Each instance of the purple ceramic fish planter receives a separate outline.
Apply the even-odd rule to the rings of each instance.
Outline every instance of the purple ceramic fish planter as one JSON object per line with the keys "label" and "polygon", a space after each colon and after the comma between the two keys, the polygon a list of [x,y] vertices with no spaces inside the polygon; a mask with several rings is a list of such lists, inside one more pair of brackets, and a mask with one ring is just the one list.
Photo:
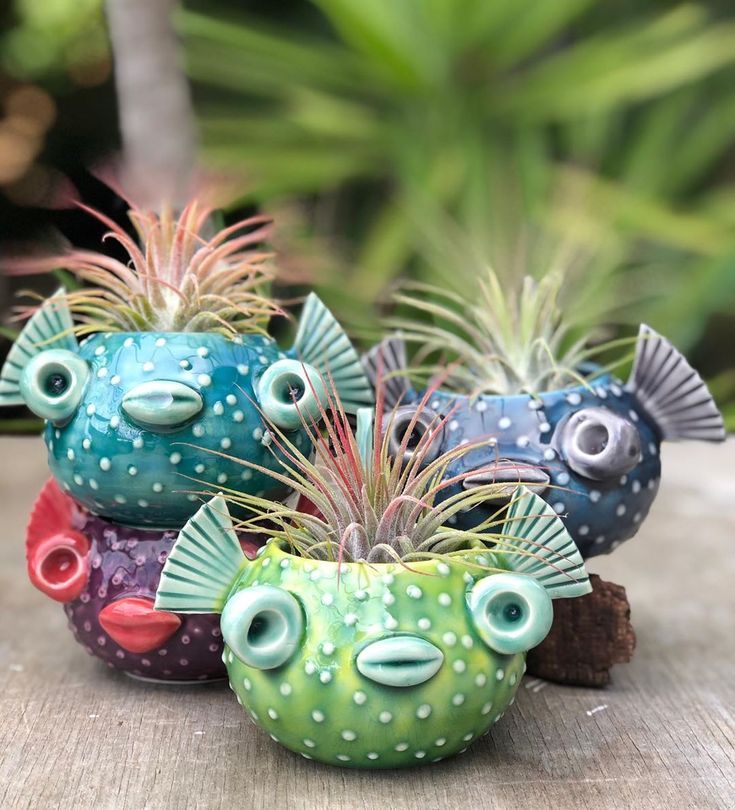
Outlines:
{"label": "purple ceramic fish planter", "polygon": [[[270,315],[279,311],[272,301],[257,294],[254,285],[266,272],[247,248],[256,238],[235,236],[232,229],[211,239],[194,238],[207,219],[195,205],[177,223],[134,212],[146,254],[119,228],[113,234],[129,251],[131,267],[100,254],[74,253],[53,262],[99,284],[103,289],[56,295],[35,312],[14,344],[0,375],[0,405],[25,404],[46,422],[44,436],[55,483],[44,488],[34,511],[27,542],[30,581],[53,599],[63,602],[78,641],[108,664],[138,677],[191,682],[224,676],[216,618],[154,613],[152,607],[161,570],[178,531],[197,510],[205,494],[220,490],[281,500],[291,494],[288,485],[254,469],[244,469],[233,458],[246,457],[266,470],[279,471],[282,459],[272,451],[269,424],[287,432],[297,447],[309,441],[302,419],[316,417],[327,404],[323,378],[329,375],[349,411],[372,402],[372,394],[353,346],[330,312],[313,293],[306,301],[293,347],[284,352],[264,330]],[[100,299],[103,304],[90,323],[88,315]],[[79,343],[75,334],[81,329],[92,334]]]}
{"label": "purple ceramic fish planter", "polygon": [[[410,429],[409,446],[415,445],[428,430],[436,432],[431,444],[435,455],[487,435],[487,447],[475,449],[448,466],[444,475],[448,481],[476,467],[477,473],[445,488],[444,497],[456,496],[458,490],[492,482],[508,484],[508,493],[521,482],[545,499],[562,518],[584,558],[609,552],[636,533],[656,496],[661,472],[660,449],[662,441],[698,440],[718,442],[726,438],[722,418],[702,378],[664,337],[641,325],[632,372],[627,384],[609,375],[591,375],[585,383],[533,395],[461,395],[439,388],[424,392],[415,391],[408,382],[405,344],[400,337],[387,338],[364,358],[364,366],[374,385],[383,376],[386,406],[390,410],[383,421],[393,447],[398,447]],[[467,529],[489,518],[505,497],[501,491],[497,498],[457,516],[454,524]]]}

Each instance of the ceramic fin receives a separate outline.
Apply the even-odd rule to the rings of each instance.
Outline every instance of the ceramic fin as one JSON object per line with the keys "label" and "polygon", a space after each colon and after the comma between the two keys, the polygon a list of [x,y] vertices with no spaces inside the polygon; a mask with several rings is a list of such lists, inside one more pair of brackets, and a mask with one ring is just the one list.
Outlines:
{"label": "ceramic fin", "polygon": [[385,405],[389,410],[401,403],[405,403],[411,388],[409,378],[405,372],[407,368],[407,361],[405,341],[397,334],[384,339],[365,354],[362,359],[363,366],[374,388],[377,388],[379,377],[381,377]]}
{"label": "ceramic fin", "polygon": [[373,453],[373,443],[375,416],[375,412],[373,408],[360,408],[357,413],[356,439],[361,460],[366,471],[369,473],[372,467]]}
{"label": "ceramic fin", "polygon": [[636,396],[658,427],[663,439],[672,441],[689,439],[717,442],[726,439],[723,419],[704,381],[683,356],[670,342],[643,323],[639,331],[634,366],[625,388]]}
{"label": "ceramic fin", "polygon": [[65,292],[62,288],[49,298],[37,312],[28,321],[10,350],[0,375],[0,406],[20,405],[24,403],[20,390],[20,381],[23,370],[34,356],[48,349],[66,349],[78,353],[79,345],[73,331],[73,324],[70,311],[65,299]]}
{"label": "ceramic fin", "polygon": [[183,613],[221,613],[230,590],[246,558],[239,544],[225,500],[219,494],[202,506],[182,529],[165,563],[156,595],[155,609]]}
{"label": "ceramic fin", "polygon": [[496,551],[502,551],[503,558],[515,572],[532,576],[544,587],[551,598],[575,597],[590,593],[591,588],[582,557],[560,518],[543,499],[525,487],[519,487],[509,504],[502,532],[505,537],[499,541]]}
{"label": "ceramic fin", "polygon": [[327,379],[331,379],[346,412],[355,413],[359,407],[372,405],[374,401],[373,391],[361,365],[359,357],[352,343],[336,319],[313,291],[306,299],[295,340],[293,351],[297,358],[313,366]]}

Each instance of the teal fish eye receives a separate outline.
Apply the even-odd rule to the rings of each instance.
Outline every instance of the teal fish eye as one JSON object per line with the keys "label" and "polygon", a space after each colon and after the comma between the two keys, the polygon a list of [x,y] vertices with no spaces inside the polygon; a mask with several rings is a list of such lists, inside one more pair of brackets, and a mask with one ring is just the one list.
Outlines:
{"label": "teal fish eye", "polygon": [[41,352],[31,359],[23,370],[19,384],[21,394],[28,407],[38,416],[59,425],[64,424],[74,415],[83,397],[89,378],[89,368],[86,362],[75,353],[65,349],[52,349]]}

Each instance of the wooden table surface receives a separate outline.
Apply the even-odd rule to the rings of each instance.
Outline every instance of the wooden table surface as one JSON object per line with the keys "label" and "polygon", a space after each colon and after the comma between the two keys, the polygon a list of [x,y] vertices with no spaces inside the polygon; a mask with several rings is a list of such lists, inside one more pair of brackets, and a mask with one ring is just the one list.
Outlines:
{"label": "wooden table surface", "polygon": [[561,687],[525,677],[515,705],[489,735],[457,759],[406,771],[360,772],[319,765],[286,751],[250,723],[224,683],[195,687],[149,686],[112,673],[73,642],[62,609],[33,589],[26,578],[23,547],[24,527],[32,501],[46,476],[44,449],[39,439],[1,439],[0,512],[2,527],[0,670],[0,808],[54,808],[324,808],[421,808],[574,808],[578,807],[735,808],[735,441],[716,447],[688,444],[665,447],[663,486],[650,516],[637,537],[607,558],[593,560],[589,569],[627,586],[639,642],[634,662],[614,668],[612,685],[604,690]]}

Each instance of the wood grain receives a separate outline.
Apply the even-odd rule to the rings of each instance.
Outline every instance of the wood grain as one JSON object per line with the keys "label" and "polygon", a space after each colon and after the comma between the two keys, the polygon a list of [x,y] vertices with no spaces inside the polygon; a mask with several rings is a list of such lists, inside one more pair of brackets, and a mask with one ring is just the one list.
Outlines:
{"label": "wood grain", "polygon": [[24,575],[23,528],[33,499],[46,476],[43,445],[37,439],[1,439],[0,513],[2,520],[0,583],[0,808],[258,808],[403,809],[462,808],[733,808],[735,797],[735,441],[723,447],[684,445],[666,447],[664,485],[650,517],[638,536],[608,558],[593,561],[590,569],[626,586],[639,641],[633,663],[614,668],[610,686],[604,690],[561,687],[526,677],[515,704],[490,735],[456,760],[403,772],[356,772],[318,765],[283,750],[249,722],[224,684],[194,687],[167,687],[139,684],[105,669],[72,641],[61,609],[32,588]]}

